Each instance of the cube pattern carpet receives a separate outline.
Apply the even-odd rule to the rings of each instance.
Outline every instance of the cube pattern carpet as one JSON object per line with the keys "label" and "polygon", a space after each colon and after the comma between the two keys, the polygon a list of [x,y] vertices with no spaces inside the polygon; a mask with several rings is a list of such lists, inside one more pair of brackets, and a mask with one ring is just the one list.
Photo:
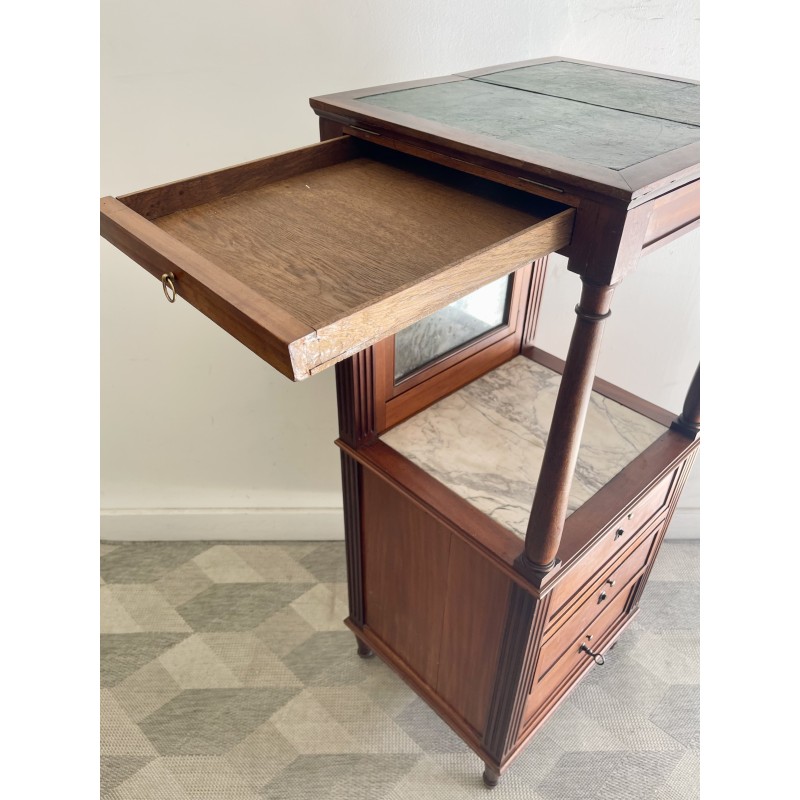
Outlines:
{"label": "cube pattern carpet", "polygon": [[[101,796],[106,800],[284,800],[323,797],[327,800],[458,800],[490,796],[481,781],[482,762],[380,659],[358,659],[353,636],[341,624],[347,613],[345,559],[342,542],[264,543],[205,542],[101,543]],[[553,715],[491,793],[492,800],[688,800],[699,796],[699,545],[695,542],[667,542],[663,547],[635,619],[601,669],[596,667]]]}

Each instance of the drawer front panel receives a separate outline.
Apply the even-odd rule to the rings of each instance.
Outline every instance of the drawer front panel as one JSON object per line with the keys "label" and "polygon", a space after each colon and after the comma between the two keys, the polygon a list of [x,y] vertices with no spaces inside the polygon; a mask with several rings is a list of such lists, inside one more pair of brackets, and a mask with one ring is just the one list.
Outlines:
{"label": "drawer front panel", "polygon": [[170,281],[176,293],[292,379],[303,379],[381,340],[530,261],[566,246],[571,238],[574,210],[521,191],[346,136],[254,162],[125,196],[101,200],[101,234],[157,278]]}
{"label": "drawer front panel", "polygon": [[589,582],[608,562],[636,540],[658,516],[664,512],[669,501],[676,471],[665,477],[631,509],[613,522],[590,551],[584,554],[568,573],[553,589],[550,606],[550,621],[556,620],[580,597]]}
{"label": "drawer front panel", "polygon": [[635,585],[635,582],[620,593],[592,623],[584,628],[560,658],[547,670],[537,668],[536,674],[524,715],[525,719],[529,718],[535,710],[539,708],[563,682],[584,665],[591,663],[592,659],[587,653],[581,650],[581,645],[587,644],[594,652],[613,625],[622,617]]}
{"label": "drawer front panel", "polygon": [[642,572],[649,560],[655,540],[662,528],[659,526],[638,545],[623,561],[596,583],[586,600],[572,611],[564,622],[557,628],[553,626],[553,633],[550,637],[545,633],[545,643],[541,649],[538,671],[541,674],[548,670],[563,654],[570,645],[592,621],[604,611],[606,607],[612,605],[619,594],[629,589],[631,581]]}

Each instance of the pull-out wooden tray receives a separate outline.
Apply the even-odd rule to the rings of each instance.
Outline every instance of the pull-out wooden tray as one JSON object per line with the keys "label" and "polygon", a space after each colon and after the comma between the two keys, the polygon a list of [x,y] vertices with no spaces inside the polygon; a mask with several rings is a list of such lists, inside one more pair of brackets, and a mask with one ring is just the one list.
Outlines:
{"label": "pull-out wooden tray", "polygon": [[101,202],[101,235],[158,278],[171,273],[178,294],[288,377],[301,380],[378,341],[531,260],[568,245],[575,211],[524,192],[346,136],[280,155]]}

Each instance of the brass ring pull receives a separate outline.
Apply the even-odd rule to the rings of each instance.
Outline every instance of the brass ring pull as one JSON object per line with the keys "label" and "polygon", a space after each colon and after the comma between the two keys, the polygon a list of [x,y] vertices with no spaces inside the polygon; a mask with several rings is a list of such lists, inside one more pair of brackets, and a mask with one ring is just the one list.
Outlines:
{"label": "brass ring pull", "polygon": [[163,291],[166,298],[170,303],[174,303],[176,298],[175,276],[172,272],[162,274],[161,278]]}
{"label": "brass ring pull", "polygon": [[585,651],[588,655],[592,657],[596,664],[602,666],[605,662],[603,654],[593,652],[586,644],[582,644],[579,651]]}

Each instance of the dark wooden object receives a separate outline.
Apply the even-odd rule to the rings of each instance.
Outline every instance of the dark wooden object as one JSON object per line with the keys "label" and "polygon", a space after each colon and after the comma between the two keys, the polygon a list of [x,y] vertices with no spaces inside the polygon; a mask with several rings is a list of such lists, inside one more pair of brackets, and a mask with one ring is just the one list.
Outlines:
{"label": "dark wooden object", "polygon": [[[393,513],[377,520],[365,513],[362,542],[381,539],[382,564],[401,563],[409,566],[391,577],[408,597],[440,597],[439,605],[425,603],[425,615],[444,607],[452,609],[445,622],[443,610],[423,618],[406,603],[393,606],[411,631],[429,630],[439,669],[422,671],[402,655],[403,636],[373,628],[369,609],[357,628],[360,634],[485,760],[484,782],[491,787],[559,702],[609,648],[636,613],[638,601],[696,453],[699,424],[699,372],[679,418],[594,377],[602,330],[615,286],[636,266],[639,258],[699,224],[697,87],[692,83],[552,58],[471,73],[312,99],[323,139],[344,133],[514,187],[529,185],[532,191],[575,208],[577,217],[570,244],[563,250],[584,284],[567,361],[563,364],[533,347],[543,269],[534,272],[521,338],[505,338],[514,348],[499,353],[495,336],[448,357],[419,374],[400,414],[389,410],[404,393],[393,382],[393,341],[389,338],[372,349],[372,375],[362,372],[361,392],[371,397],[376,436],[354,449],[339,441],[346,453],[376,477],[365,484],[384,503],[394,490]],[[518,352],[564,372],[524,544],[378,440],[381,432]],[[672,428],[567,519],[566,506],[590,393],[594,389]],[[524,141],[502,121],[507,110],[551,108],[560,118],[586,103],[602,110],[583,115],[577,143],[565,158],[565,140]],[[459,690],[445,695],[438,679],[444,674],[465,674],[464,662],[451,662],[434,641],[441,629],[484,638],[485,675],[493,675],[492,685],[458,682]],[[420,551],[397,550],[402,508],[415,508],[413,527],[424,530],[433,525],[451,545],[420,545]],[[458,614],[480,572],[488,567],[508,582],[495,592],[506,599],[502,610],[485,601]],[[639,128],[614,151],[593,148],[592,126],[617,117],[623,133]],[[477,554],[472,562],[451,559],[452,544],[458,540]],[[654,125],[678,138],[652,143]],[[468,713],[478,691],[484,716]],[[364,496],[363,510],[374,501]],[[375,567],[364,564],[365,577]],[[502,639],[487,635],[502,630]]]}
{"label": "dark wooden object", "polygon": [[[349,597],[348,625],[364,658],[376,653],[413,687],[485,762],[484,782],[493,787],[530,738],[587,671],[599,663],[637,612],[638,602],[699,447],[699,367],[679,418],[595,377],[595,365],[614,287],[650,252],[699,224],[699,136],[696,82],[553,57],[402,84],[347,92],[310,100],[320,119],[320,144],[101,203],[101,233],[160,280],[173,282],[177,293],[291,379],[301,379],[336,364]],[[520,353],[563,374],[525,541],[480,512],[380,439],[381,433]],[[394,377],[394,333],[497,278],[514,273],[507,322],[397,382]],[[569,517],[565,508],[592,389],[666,426],[664,433]],[[563,252],[584,284],[566,363],[533,346],[548,252]]]}

